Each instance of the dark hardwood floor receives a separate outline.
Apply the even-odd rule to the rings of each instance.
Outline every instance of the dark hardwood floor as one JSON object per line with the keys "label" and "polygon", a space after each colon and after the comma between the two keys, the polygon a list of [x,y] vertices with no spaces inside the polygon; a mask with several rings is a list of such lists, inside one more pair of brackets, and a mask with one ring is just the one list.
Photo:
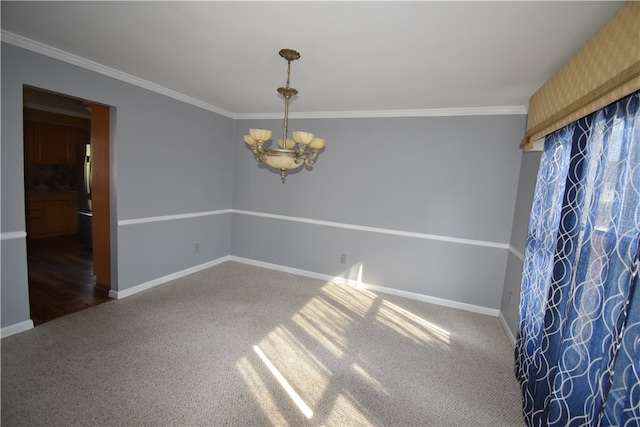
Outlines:
{"label": "dark hardwood floor", "polygon": [[107,288],[97,285],[93,270],[92,252],[78,243],[77,235],[41,239],[27,240],[27,247],[29,284],[29,294],[31,318],[36,326],[43,323],[54,319],[110,300]]}

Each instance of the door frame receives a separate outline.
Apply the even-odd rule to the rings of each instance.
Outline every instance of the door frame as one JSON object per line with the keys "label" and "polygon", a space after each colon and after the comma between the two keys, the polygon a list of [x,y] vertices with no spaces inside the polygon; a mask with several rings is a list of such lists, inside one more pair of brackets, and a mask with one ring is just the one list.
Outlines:
{"label": "door frame", "polygon": [[103,105],[91,104],[91,141],[92,209],[93,213],[92,222],[93,262],[97,285],[111,288],[111,261],[110,180],[110,151],[109,147],[110,133],[110,108]]}

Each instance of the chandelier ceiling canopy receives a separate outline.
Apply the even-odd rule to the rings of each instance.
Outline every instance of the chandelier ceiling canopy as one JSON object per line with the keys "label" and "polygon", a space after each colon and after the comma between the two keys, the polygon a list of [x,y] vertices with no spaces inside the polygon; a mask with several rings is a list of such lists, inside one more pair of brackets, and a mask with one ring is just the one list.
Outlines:
{"label": "chandelier ceiling canopy", "polygon": [[263,129],[249,129],[249,135],[244,135],[244,140],[251,148],[258,163],[264,163],[275,169],[279,169],[282,180],[284,183],[286,171],[299,168],[304,164],[310,169],[315,161],[320,150],[325,147],[325,140],[321,138],[316,138],[314,134],[308,132],[292,131],[292,139],[288,139],[288,111],[290,98],[298,93],[296,89],[290,86],[290,74],[291,62],[300,58],[299,52],[291,49],[282,49],[278,54],[287,61],[287,77],[285,87],[278,87],[277,92],[283,96],[285,104],[283,126],[283,138],[277,141],[278,148],[270,146],[272,131]]}

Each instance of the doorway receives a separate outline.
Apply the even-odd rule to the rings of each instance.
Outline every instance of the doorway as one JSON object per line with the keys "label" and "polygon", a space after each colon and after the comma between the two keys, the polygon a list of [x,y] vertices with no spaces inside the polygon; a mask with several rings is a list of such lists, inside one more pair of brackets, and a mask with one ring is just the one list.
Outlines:
{"label": "doorway", "polygon": [[[25,208],[27,229],[27,255],[30,313],[35,326],[68,314],[73,313],[109,300],[110,276],[103,271],[109,271],[110,257],[95,259],[97,254],[109,253],[108,178],[108,108],[66,96],[25,86],[23,95]],[[83,177],[85,156],[92,152],[106,153],[106,164],[95,168],[103,175],[107,170],[107,187],[100,185],[93,191],[95,199],[107,199],[106,211],[101,205],[98,221],[88,225],[90,236],[99,236],[88,241],[82,239],[79,231],[87,229],[80,214],[81,195],[86,191],[90,182]]]}

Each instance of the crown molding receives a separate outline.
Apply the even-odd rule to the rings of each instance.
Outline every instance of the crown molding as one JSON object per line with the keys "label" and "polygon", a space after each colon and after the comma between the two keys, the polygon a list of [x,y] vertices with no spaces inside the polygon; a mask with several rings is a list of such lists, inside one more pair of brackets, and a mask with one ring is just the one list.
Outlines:
{"label": "crown molding", "polygon": [[80,67],[155,92],[227,117],[235,119],[235,114],[215,106],[148,81],[84,58],[50,46],[4,30],[1,31],[1,41]]}
{"label": "crown molding", "polygon": [[[289,118],[298,119],[343,118],[389,118],[412,117],[439,117],[452,116],[515,115],[527,115],[527,108],[523,106],[498,106],[496,107],[472,107],[450,108],[416,109],[394,110],[372,110],[350,111],[303,112],[289,113]],[[235,119],[282,119],[282,113],[239,113],[235,115]]]}
{"label": "crown molding", "polygon": [[[1,34],[1,41],[104,75],[169,97],[233,119],[282,119],[282,113],[234,113],[137,77],[70,53],[27,38],[2,29]],[[294,119],[353,118],[381,118],[465,116],[500,115],[527,115],[527,108],[523,106],[497,106],[491,107],[433,108],[429,109],[337,111],[289,113],[289,117]]]}

